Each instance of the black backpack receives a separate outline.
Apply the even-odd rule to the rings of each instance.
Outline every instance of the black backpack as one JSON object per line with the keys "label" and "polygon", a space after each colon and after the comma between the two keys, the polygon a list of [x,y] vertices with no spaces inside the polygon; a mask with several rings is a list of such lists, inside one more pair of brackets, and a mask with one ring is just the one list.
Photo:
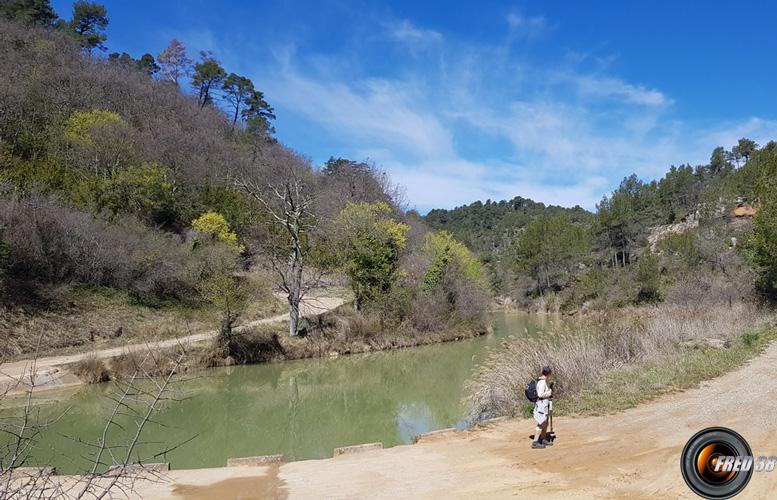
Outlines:
{"label": "black backpack", "polygon": [[526,384],[525,389],[525,395],[528,400],[533,403],[536,403],[538,400],[537,384],[538,380],[534,379]]}

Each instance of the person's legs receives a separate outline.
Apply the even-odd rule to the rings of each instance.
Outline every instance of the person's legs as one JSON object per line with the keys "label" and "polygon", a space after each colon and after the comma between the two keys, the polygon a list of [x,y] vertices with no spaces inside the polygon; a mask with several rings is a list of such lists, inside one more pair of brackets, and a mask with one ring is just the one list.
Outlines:
{"label": "person's legs", "polygon": [[534,416],[537,423],[535,430],[534,437],[532,444],[532,448],[544,448],[545,446],[542,442],[542,440],[545,436],[545,430],[547,429],[548,421],[546,416],[542,413],[535,409]]}
{"label": "person's legs", "polygon": [[538,426],[536,431],[535,434],[535,439],[539,439],[541,441],[545,439],[546,438],[548,423],[547,417],[543,423]]}
{"label": "person's legs", "polygon": [[551,441],[548,437],[547,427],[548,429],[549,420],[546,420],[543,425],[542,427],[542,431],[540,441],[543,444],[547,446],[552,446],[553,444],[552,439]]}

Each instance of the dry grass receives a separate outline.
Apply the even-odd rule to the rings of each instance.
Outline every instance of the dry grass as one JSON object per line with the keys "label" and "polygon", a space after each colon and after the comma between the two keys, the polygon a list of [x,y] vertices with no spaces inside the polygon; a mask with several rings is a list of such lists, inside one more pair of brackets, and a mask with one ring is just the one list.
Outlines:
{"label": "dry grass", "polygon": [[606,373],[590,387],[586,387],[573,397],[558,401],[556,408],[560,413],[594,415],[611,413],[624,410],[667,392],[695,387],[702,382],[721,375],[740,366],[746,361],[760,354],[766,346],[777,338],[777,330],[767,329],[762,331],[745,334],[739,342],[733,344],[728,348],[680,348],[659,359],[626,367]]}
{"label": "dry grass", "polygon": [[[193,333],[216,329],[220,318],[219,311],[212,307],[196,304],[172,303],[151,307],[135,303],[126,293],[104,288],[81,288],[62,287],[46,290],[39,306],[0,306],[0,335],[5,340],[0,347],[0,358],[6,360],[24,356],[36,350],[38,337],[28,332],[43,332],[38,351],[40,355],[58,354],[105,348],[133,343],[141,343],[184,336]],[[278,314],[285,310],[284,304],[269,293],[252,302],[241,320],[248,321]]]}
{"label": "dry grass", "polygon": [[111,379],[111,374],[103,360],[94,357],[90,357],[76,363],[72,369],[73,373],[82,381],[87,384],[93,384],[105,382]]}
{"label": "dry grass", "polygon": [[503,343],[502,349],[492,352],[488,359],[477,368],[470,383],[471,418],[476,419],[521,414],[525,401],[523,387],[527,381],[536,376],[541,366],[552,365],[556,375],[556,396],[565,399],[574,399],[586,388],[598,383],[607,373],[632,367],[659,363],[675,355],[682,346],[698,346],[708,344],[741,345],[744,334],[763,328],[772,319],[768,313],[754,306],[740,303],[730,307],[701,308],[663,305],[656,307],[632,308],[591,315],[572,322],[563,323],[535,338],[511,338]]}
{"label": "dry grass", "polygon": [[[422,332],[406,326],[394,326],[382,323],[378,316],[361,314],[346,306],[314,319],[310,318],[303,320],[304,327],[300,336],[290,337],[284,324],[263,325],[236,332],[229,348],[229,356],[224,356],[224,351],[213,342],[203,343],[188,348],[187,355],[178,368],[181,373],[236,364],[251,364],[298,359],[335,356],[403,348],[471,338],[485,333],[485,329],[469,326],[457,328],[446,328],[438,331]],[[121,378],[131,375],[138,370],[152,376],[165,373],[169,368],[169,360],[176,358],[177,349],[157,353],[154,358],[136,354],[125,354],[112,359],[108,365],[111,377]]]}
{"label": "dry grass", "polygon": [[360,353],[426,345],[475,337],[487,333],[485,325],[465,323],[455,326],[443,323],[435,330],[418,330],[411,321],[400,322],[390,321],[378,313],[358,312],[351,307],[345,306],[334,312],[326,314],[307,322],[305,335],[295,338],[281,337],[281,345],[288,359]]}

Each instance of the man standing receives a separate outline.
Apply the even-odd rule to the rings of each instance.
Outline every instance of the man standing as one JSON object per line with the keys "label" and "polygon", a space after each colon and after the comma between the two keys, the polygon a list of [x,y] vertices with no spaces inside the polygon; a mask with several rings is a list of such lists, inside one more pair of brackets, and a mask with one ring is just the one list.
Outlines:
{"label": "man standing", "polygon": [[550,366],[546,366],[542,368],[542,373],[536,384],[537,394],[538,398],[536,402],[533,414],[537,424],[532,445],[532,449],[541,449],[553,444],[551,440],[547,439],[548,418],[552,403],[551,399],[552,395],[552,390],[549,384],[549,380],[552,376],[552,370]]}

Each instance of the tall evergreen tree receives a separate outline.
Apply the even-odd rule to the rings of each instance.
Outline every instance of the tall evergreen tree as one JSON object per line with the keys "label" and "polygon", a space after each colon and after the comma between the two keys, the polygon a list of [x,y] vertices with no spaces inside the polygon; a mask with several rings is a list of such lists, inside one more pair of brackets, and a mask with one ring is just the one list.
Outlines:
{"label": "tall evergreen tree", "polygon": [[223,81],[226,76],[226,72],[212,53],[203,51],[200,54],[201,60],[193,68],[192,86],[198,93],[198,101],[201,109],[208,104],[212,103],[213,98],[211,94],[211,89]]}
{"label": "tall evergreen tree", "polygon": [[232,128],[234,128],[238,119],[241,115],[241,111],[246,104],[247,100],[254,96],[255,90],[252,81],[246,77],[238,75],[234,73],[230,73],[224,81],[222,87],[224,98],[231,106],[234,111],[232,114]]}
{"label": "tall evergreen tree", "polygon": [[137,61],[137,65],[139,69],[145,72],[150,76],[154,76],[156,74],[160,71],[160,67],[156,62],[154,58],[150,53],[146,53]]}
{"label": "tall evergreen tree", "polygon": [[80,41],[82,47],[90,51],[95,48],[106,50],[103,44],[107,39],[105,32],[109,22],[107,15],[107,10],[104,5],[85,0],[81,0],[73,3],[73,14],[70,23],[70,28]]}
{"label": "tall evergreen tree", "polygon": [[246,129],[250,134],[261,137],[266,137],[275,133],[275,129],[269,121],[276,118],[273,108],[265,101],[264,94],[260,91],[254,91],[251,96],[246,99],[245,103],[247,107],[242,110],[241,114],[246,123]]}
{"label": "tall evergreen tree", "polygon": [[51,6],[49,0],[0,0],[0,13],[9,19],[27,23],[36,24],[44,26],[52,26],[56,24],[58,17]]}

